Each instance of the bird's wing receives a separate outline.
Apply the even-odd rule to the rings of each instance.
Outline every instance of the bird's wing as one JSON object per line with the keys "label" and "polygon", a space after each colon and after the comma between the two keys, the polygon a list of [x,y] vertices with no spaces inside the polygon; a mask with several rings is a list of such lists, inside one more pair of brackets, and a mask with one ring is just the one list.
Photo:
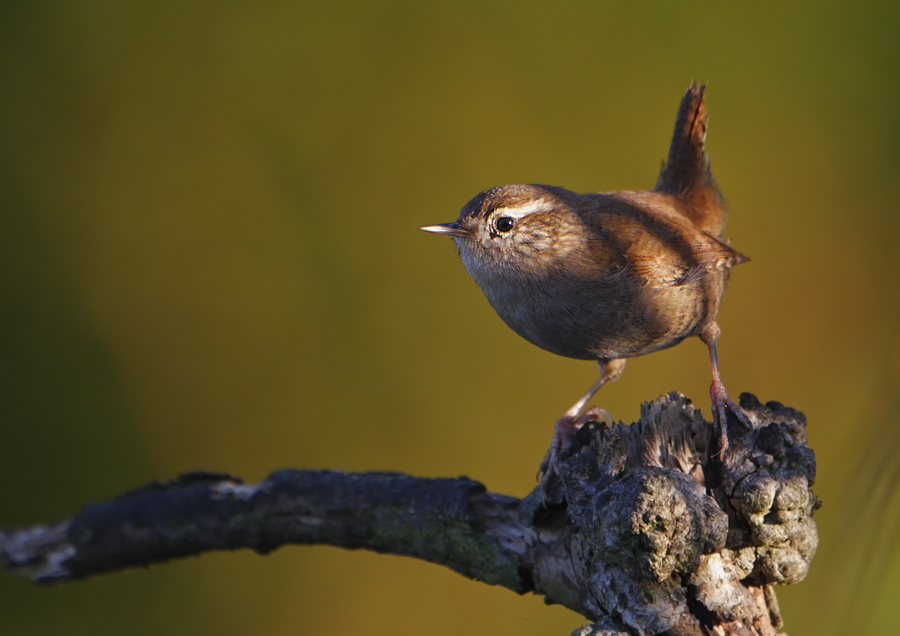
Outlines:
{"label": "bird's wing", "polygon": [[667,287],[685,285],[697,282],[709,272],[726,270],[749,259],[726,244],[701,232],[692,231],[680,232],[650,231],[634,226],[626,235],[630,240],[624,252],[622,261],[645,285],[653,287]]}

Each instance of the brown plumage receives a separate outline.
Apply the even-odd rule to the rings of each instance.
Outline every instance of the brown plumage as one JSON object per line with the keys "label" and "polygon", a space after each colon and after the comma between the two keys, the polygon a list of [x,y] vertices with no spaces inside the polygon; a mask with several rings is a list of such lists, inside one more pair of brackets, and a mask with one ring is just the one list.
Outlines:
{"label": "brown plumage", "polygon": [[599,360],[601,379],[558,421],[550,451],[541,469],[546,481],[557,457],[579,424],[580,411],[601,386],[621,375],[625,359],[670,347],[690,336],[698,336],[709,347],[713,370],[711,393],[714,419],[721,430],[721,453],[727,446],[725,431],[726,409],[732,409],[745,424],[750,424],[728,396],[718,374],[715,345],[720,331],[716,321],[731,267],[748,260],[724,242],[725,207],[705,153],[706,116],[703,86],[691,85],[680,107],[669,156],[652,191],[577,194],[558,187],[539,185],[502,186],[481,193],[464,207],[457,222],[420,229],[453,237],[466,268],[505,323],[524,338],[549,351],[572,358]]}

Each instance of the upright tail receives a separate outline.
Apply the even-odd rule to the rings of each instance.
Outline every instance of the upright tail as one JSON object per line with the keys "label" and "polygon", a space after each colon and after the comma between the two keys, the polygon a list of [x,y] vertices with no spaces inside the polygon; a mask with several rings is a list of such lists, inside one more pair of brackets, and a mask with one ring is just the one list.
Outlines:
{"label": "upright tail", "polygon": [[654,190],[679,196],[687,205],[684,213],[689,216],[698,228],[716,238],[721,238],[724,228],[726,216],[725,204],[711,171],[709,159],[705,151],[707,116],[704,101],[705,86],[691,83],[682,100],[668,157],[662,168]]}

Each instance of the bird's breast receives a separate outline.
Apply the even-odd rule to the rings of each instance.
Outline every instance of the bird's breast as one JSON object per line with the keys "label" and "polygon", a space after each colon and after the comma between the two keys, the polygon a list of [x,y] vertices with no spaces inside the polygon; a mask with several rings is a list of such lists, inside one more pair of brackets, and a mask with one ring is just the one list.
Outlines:
{"label": "bird's breast", "polygon": [[508,276],[481,286],[489,302],[505,323],[525,339],[542,348],[562,356],[580,359],[623,358],[637,356],[674,345],[693,331],[702,316],[702,302],[697,294],[694,302],[682,294],[679,303],[673,304],[669,299],[659,297],[633,277],[613,276],[596,279],[586,279],[560,274],[539,278],[524,276]]}

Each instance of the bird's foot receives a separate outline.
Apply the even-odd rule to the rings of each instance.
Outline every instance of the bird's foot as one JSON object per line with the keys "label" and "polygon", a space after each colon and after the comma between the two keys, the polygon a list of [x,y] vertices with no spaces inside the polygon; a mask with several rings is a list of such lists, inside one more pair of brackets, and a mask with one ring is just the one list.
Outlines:
{"label": "bird's foot", "polygon": [[560,456],[570,450],[576,432],[587,423],[603,421],[612,422],[612,417],[606,410],[598,407],[593,407],[580,415],[565,414],[556,423],[550,447],[540,467],[537,477],[542,489],[546,492],[551,478],[556,472],[556,466]]}
{"label": "bird's foot", "polygon": [[720,462],[724,457],[724,454],[729,446],[727,431],[727,412],[730,410],[743,425],[750,430],[754,426],[743,412],[727,394],[724,384],[718,379],[714,379],[711,384],[710,391],[713,419],[714,426],[718,429],[720,437],[720,449],[718,453]]}

